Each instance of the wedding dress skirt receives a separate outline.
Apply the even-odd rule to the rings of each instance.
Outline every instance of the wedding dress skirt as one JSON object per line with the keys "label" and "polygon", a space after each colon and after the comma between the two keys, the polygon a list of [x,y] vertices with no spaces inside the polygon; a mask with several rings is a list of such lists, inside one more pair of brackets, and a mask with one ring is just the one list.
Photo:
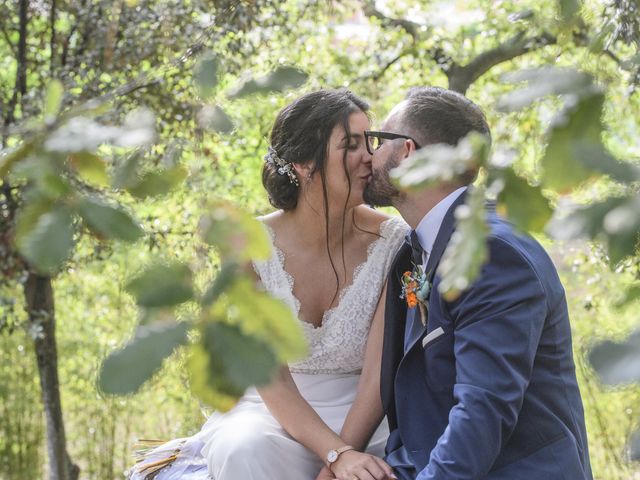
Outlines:
{"label": "wedding dress skirt", "polygon": [[[324,463],[312,452],[288,435],[268,410],[255,388],[249,388],[233,409],[226,413],[213,412],[199,433],[186,439],[176,439],[159,447],[145,458],[145,464],[164,458],[180,447],[180,452],[176,460],[161,471],[155,480],[314,480]],[[340,432],[348,411],[355,398],[360,374],[311,374],[291,373],[301,393],[322,419],[336,433]],[[383,421],[370,441],[367,452],[382,458],[388,433],[387,421]],[[139,480],[145,476],[135,472],[130,479]]]}

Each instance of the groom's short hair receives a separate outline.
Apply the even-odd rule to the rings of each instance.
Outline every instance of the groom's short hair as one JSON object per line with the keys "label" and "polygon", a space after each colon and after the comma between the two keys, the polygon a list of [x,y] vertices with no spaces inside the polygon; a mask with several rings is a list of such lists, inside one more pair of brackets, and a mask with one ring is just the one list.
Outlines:
{"label": "groom's short hair", "polygon": [[485,135],[491,141],[490,130],[483,112],[477,105],[463,95],[453,91],[438,87],[427,86],[411,88],[408,92],[401,119],[404,128],[409,130],[412,136],[423,146],[440,143],[456,145],[473,130]]}

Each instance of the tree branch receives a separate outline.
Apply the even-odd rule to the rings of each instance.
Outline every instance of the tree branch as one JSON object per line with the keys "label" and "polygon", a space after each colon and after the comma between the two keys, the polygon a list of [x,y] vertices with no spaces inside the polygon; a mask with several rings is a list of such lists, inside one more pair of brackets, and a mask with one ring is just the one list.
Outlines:
{"label": "tree branch", "polygon": [[19,38],[16,59],[17,63],[15,84],[13,94],[9,102],[4,119],[2,144],[5,145],[8,135],[8,131],[9,125],[13,123],[15,118],[15,110],[18,103],[18,96],[22,99],[26,92],[26,80],[27,76],[26,53],[27,26],[28,20],[28,0],[20,0],[19,7]]}
{"label": "tree branch", "polygon": [[55,24],[57,12],[57,5],[56,0],[51,0],[50,19],[50,72],[51,76],[53,76],[55,61],[55,57],[56,33]]}
{"label": "tree branch", "polygon": [[528,37],[524,31],[522,31],[499,45],[480,54],[466,65],[462,66],[454,64],[445,72],[449,80],[449,88],[460,93],[464,94],[472,83],[496,65],[511,60],[529,52],[557,42],[556,38],[550,34],[545,32],[540,35],[533,37]]}
{"label": "tree branch", "polygon": [[410,53],[412,50],[408,49],[404,49],[400,53],[380,67],[377,71],[371,71],[358,77],[354,81],[354,83],[360,82],[366,80],[379,80],[386,72],[390,67],[403,57]]}
{"label": "tree branch", "polygon": [[399,27],[403,29],[415,40],[418,36],[418,32],[421,25],[406,19],[392,18],[385,15],[375,7],[375,0],[365,0],[363,7],[363,12],[366,16],[376,18],[381,21],[384,26]]}
{"label": "tree branch", "polygon": [[1,31],[6,42],[10,49],[13,56],[16,57],[17,53],[15,45],[12,43],[8,33],[5,28],[5,26],[3,22],[2,24],[0,24]]}

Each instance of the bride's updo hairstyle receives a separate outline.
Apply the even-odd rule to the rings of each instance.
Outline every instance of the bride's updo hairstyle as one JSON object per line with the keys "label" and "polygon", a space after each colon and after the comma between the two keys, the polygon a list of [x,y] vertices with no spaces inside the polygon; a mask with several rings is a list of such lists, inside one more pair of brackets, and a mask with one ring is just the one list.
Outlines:
{"label": "bride's updo hairstyle", "polygon": [[[280,166],[274,161],[265,161],[262,173],[262,182],[268,194],[270,203],[276,208],[286,210],[293,210],[297,205],[300,186],[282,169],[282,164],[312,164],[311,175],[318,173],[322,177],[325,203],[327,199],[325,171],[330,136],[335,126],[341,124],[348,135],[350,135],[348,118],[351,114],[359,111],[365,113],[370,109],[368,104],[348,90],[321,90],[303,95],[282,109],[275,120],[270,137],[270,158],[281,162]],[[345,172],[346,170],[346,150],[345,152]]]}

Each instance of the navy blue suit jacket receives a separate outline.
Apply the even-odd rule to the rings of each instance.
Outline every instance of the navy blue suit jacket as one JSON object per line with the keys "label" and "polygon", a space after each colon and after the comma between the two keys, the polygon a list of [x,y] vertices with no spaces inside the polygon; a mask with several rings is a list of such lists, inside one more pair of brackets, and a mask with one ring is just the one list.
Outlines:
{"label": "navy blue suit jacket", "polygon": [[[447,302],[437,292],[440,276],[433,277],[433,293],[429,298],[427,326],[404,354],[403,343],[407,307],[400,297],[400,275],[411,267],[411,249],[405,244],[399,252],[390,273],[387,292],[381,383],[382,400],[392,432],[387,445],[387,459],[403,478],[422,480],[482,479],[503,480],[579,480],[592,478],[582,404],[575,374],[569,321],[564,291],[552,262],[541,246],[529,236],[521,235],[489,208],[487,214],[489,230],[488,245],[489,258],[476,281],[455,301]],[[434,271],[454,229],[453,211],[463,200],[463,194],[448,211],[437,237],[425,271]],[[439,329],[445,332],[423,346],[424,336]],[[399,447],[405,457],[405,468],[394,456]]]}

